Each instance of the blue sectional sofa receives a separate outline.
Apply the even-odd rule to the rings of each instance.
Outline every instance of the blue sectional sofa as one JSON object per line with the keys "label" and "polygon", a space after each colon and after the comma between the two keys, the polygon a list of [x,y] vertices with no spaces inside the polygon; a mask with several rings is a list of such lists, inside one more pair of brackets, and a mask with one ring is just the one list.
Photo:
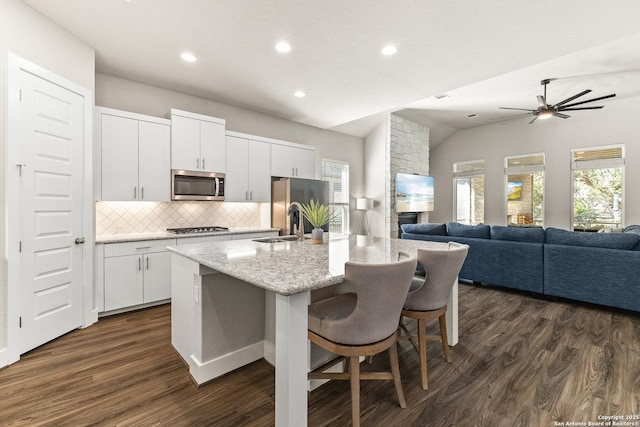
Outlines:
{"label": "blue sectional sofa", "polygon": [[461,279],[515,289],[640,312],[640,226],[628,226],[623,233],[581,233],[552,228],[527,228],[481,225],[470,226],[453,222],[448,224],[403,224],[401,238],[446,242],[453,241],[468,244],[471,249],[459,275]]}

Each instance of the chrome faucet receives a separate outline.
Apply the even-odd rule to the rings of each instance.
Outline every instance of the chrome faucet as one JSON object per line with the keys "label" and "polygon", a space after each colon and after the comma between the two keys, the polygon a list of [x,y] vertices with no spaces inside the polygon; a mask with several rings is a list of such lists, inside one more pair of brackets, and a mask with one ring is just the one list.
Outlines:
{"label": "chrome faucet", "polygon": [[302,210],[302,207],[300,203],[294,201],[290,203],[290,206],[288,210],[288,215],[291,216],[292,214],[292,209],[294,205],[298,208],[299,218],[298,225],[294,224],[293,229],[294,233],[297,237],[297,241],[304,241],[304,218]]}

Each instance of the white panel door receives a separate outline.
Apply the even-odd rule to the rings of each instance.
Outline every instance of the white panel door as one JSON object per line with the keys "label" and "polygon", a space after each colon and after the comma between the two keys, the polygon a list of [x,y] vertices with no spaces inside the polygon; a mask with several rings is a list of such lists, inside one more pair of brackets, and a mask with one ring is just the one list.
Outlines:
{"label": "white panel door", "polygon": [[225,199],[228,202],[244,202],[248,200],[249,193],[248,172],[248,142],[246,139],[234,137],[227,137],[226,160]]}
{"label": "white panel door", "polygon": [[295,167],[296,177],[303,178],[311,179],[315,179],[316,177],[315,171],[316,167],[316,158],[314,150],[300,149],[296,149],[295,154]]}
{"label": "white panel door", "polygon": [[294,157],[294,148],[288,146],[276,144],[271,144],[271,175],[279,177],[291,177],[295,176]]}
{"label": "white panel door", "polygon": [[20,181],[21,205],[21,222],[20,239],[22,243],[20,259],[21,307],[20,354],[53,339],[82,325],[83,315],[82,299],[83,295],[82,285],[83,251],[82,245],[75,243],[76,238],[83,238],[83,140],[84,114],[83,99],[80,95],[21,70],[20,83],[22,93],[20,133],[22,138],[21,157],[24,164]]}
{"label": "white panel door", "polygon": [[226,173],[226,162],[225,149],[226,145],[225,136],[225,125],[223,124],[204,121],[200,121],[200,142],[201,164],[202,170],[211,172]]}
{"label": "white panel door", "polygon": [[171,298],[171,255],[168,251],[166,252],[152,253],[144,255],[144,288],[143,297],[144,303],[147,303],[161,300]]}
{"label": "white panel door", "polygon": [[102,200],[111,201],[132,201],[138,199],[138,120],[105,114],[101,114],[102,126]]}
{"label": "white panel door", "polygon": [[265,142],[248,140],[248,155],[249,193],[249,201],[258,202],[269,202],[271,198],[271,194],[270,153],[270,144]]}
{"label": "white panel door", "polygon": [[105,311],[113,310],[131,306],[143,304],[143,255],[130,255],[128,256],[112,257],[104,259],[104,287]]}
{"label": "white panel door", "polygon": [[200,163],[200,121],[195,119],[174,115],[171,116],[171,169],[196,170],[201,170]]}
{"label": "white panel door", "polygon": [[166,125],[141,121],[140,120],[138,134],[139,134],[138,143],[138,175],[139,189],[138,200],[143,201],[170,201],[170,127]]}

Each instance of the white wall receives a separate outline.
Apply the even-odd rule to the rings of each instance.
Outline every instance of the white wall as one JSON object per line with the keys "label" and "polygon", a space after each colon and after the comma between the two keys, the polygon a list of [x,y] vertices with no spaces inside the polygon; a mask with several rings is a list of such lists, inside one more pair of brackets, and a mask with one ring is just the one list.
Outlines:
{"label": "white wall", "polygon": [[[381,237],[386,235],[386,214],[389,208],[387,205],[387,184],[386,180],[388,169],[386,151],[387,144],[389,137],[389,124],[390,118],[388,115],[384,121],[371,131],[364,140],[364,192],[355,197],[366,197],[374,200],[374,210],[367,212],[371,233],[374,236]],[[358,211],[354,216],[357,225],[359,226],[361,217]]]}
{"label": "white wall", "polygon": [[[95,93],[96,105],[160,117],[168,117],[171,108],[194,112],[225,119],[228,130],[288,141],[316,147],[316,178],[320,178],[322,158],[346,161],[350,166],[350,189],[352,210],[355,206],[354,197],[360,197],[363,190],[363,139],[328,130],[324,130],[256,112],[139,83],[103,74],[96,74],[96,86]],[[351,221],[352,230],[360,223]],[[360,214],[352,212],[352,219]]]}
{"label": "white wall", "polygon": [[637,187],[640,182],[640,121],[637,117],[640,110],[640,96],[609,101],[603,110],[570,112],[572,117],[565,120],[556,118],[528,125],[529,117],[500,124],[496,124],[460,131],[431,150],[431,173],[435,178],[435,211],[431,216],[431,222],[448,222],[453,220],[453,189],[452,166],[454,162],[485,159],[485,224],[506,224],[505,212],[506,206],[504,168],[504,157],[508,156],[541,152],[545,152],[545,226],[571,229],[571,188],[570,149],[617,144],[624,144],[626,152],[625,177],[625,225],[640,224],[640,192]]}
{"label": "white wall", "polygon": [[7,67],[7,53],[11,52],[83,87],[93,90],[95,73],[95,54],[94,50],[70,34],[61,29],[20,1],[16,0],[0,0],[0,103],[2,110],[0,117],[0,186],[2,190],[0,194],[0,223],[5,224],[0,229],[0,351],[6,347],[6,342],[7,282],[6,227],[13,226],[6,223],[6,205],[5,194],[6,178],[8,173],[15,173],[15,169],[6,164],[7,142],[7,97],[6,93],[7,83],[6,71]]}

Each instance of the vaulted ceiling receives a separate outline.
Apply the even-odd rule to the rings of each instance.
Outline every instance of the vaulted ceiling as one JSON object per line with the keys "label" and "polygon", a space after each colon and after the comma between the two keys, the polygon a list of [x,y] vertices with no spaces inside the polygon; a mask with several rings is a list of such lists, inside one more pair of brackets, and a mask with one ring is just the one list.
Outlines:
{"label": "vaulted ceiling", "polygon": [[[97,50],[95,71],[261,112],[313,126],[364,137],[385,113],[394,111],[434,127],[434,143],[455,130],[503,119],[508,112],[497,110],[499,106],[535,108],[542,78],[586,77],[555,80],[549,87],[549,97],[558,100],[588,88],[596,95],[614,91],[619,96],[633,96],[639,93],[640,46],[637,19],[640,14],[640,1],[618,0],[607,2],[596,0],[540,0],[527,2],[508,0],[465,1],[419,0],[382,1],[356,0],[26,0],[23,1]],[[278,53],[273,46],[283,39],[291,43],[291,52]],[[379,52],[388,42],[398,47],[396,55],[384,56]],[[199,57],[193,64],[180,60],[180,54],[187,51]],[[432,96],[446,92],[451,97],[438,101]],[[302,99],[293,95],[299,89],[307,94]],[[473,119],[465,118],[470,112],[478,115]]]}

